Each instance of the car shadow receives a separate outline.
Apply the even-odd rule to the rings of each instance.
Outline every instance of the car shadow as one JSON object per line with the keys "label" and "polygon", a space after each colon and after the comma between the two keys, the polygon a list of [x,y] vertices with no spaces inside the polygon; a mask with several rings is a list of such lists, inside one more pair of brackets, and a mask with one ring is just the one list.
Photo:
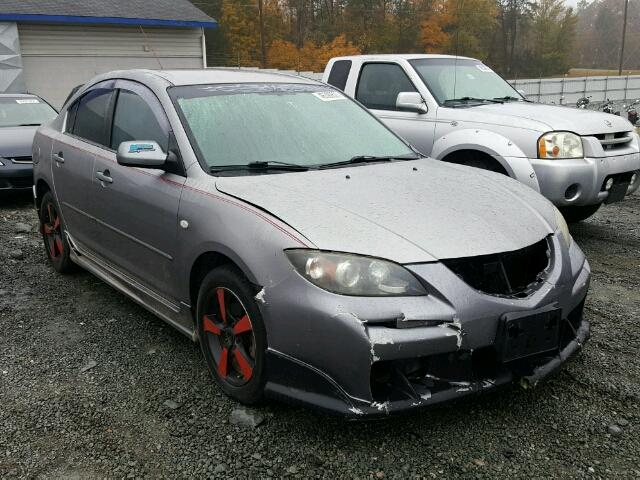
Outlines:
{"label": "car shadow", "polygon": [[23,207],[33,203],[33,195],[31,190],[25,190],[23,191],[0,191],[0,207],[5,208],[14,208]]}

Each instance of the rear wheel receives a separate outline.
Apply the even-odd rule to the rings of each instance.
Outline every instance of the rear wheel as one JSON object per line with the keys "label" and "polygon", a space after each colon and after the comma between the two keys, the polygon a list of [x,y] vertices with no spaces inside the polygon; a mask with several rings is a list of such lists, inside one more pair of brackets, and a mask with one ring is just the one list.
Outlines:
{"label": "rear wheel", "polygon": [[214,268],[204,279],[199,292],[197,309],[199,338],[204,357],[211,374],[223,391],[233,398],[245,404],[254,404],[260,401],[263,397],[266,376],[265,371],[266,333],[263,321],[255,300],[252,286],[236,268],[229,266]]}
{"label": "rear wheel", "polygon": [[68,273],[74,270],[74,265],[70,258],[70,248],[65,233],[65,227],[60,212],[59,208],[52,193],[47,191],[42,198],[39,215],[40,219],[40,227],[47,256],[55,270],[60,273]]}
{"label": "rear wheel", "polygon": [[598,203],[599,204],[584,206],[574,206],[560,207],[559,209],[567,222],[570,223],[576,223],[585,220],[593,215],[598,211],[602,204]]}

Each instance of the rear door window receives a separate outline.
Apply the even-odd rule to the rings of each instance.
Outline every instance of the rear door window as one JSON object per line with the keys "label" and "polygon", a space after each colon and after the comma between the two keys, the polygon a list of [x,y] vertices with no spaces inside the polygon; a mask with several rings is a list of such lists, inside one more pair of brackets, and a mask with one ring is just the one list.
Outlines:
{"label": "rear door window", "polygon": [[415,92],[417,91],[413,84],[404,71],[399,65],[390,63],[368,63],[363,66],[360,75],[356,92],[356,99],[370,109],[387,110],[397,110],[396,105],[397,96],[401,92]]}
{"label": "rear door window", "polygon": [[72,133],[76,136],[98,145],[104,146],[108,146],[108,135],[107,120],[113,94],[113,89],[98,88],[89,92],[79,100],[72,127]]}
{"label": "rear door window", "polygon": [[122,88],[119,93],[114,113],[111,140],[111,148],[117,150],[119,146],[122,142],[133,141],[156,141],[165,152],[168,150],[169,134],[167,126],[161,126],[156,115],[146,100],[136,93]]}
{"label": "rear door window", "polygon": [[329,77],[327,83],[339,89],[344,91],[349,74],[352,64],[352,60],[339,60],[334,63],[330,72]]}

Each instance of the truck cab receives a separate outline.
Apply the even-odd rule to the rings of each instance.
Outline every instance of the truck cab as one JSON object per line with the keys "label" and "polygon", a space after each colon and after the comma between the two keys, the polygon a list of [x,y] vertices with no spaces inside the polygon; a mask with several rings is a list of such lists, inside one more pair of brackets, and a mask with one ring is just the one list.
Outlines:
{"label": "truck cab", "polygon": [[323,80],[353,97],[423,154],[441,160],[486,169],[509,176],[540,192],[559,207],[568,221],[581,221],[594,214],[602,204],[620,201],[640,187],[640,141],[631,124],[622,117],[603,113],[531,102],[480,60],[444,55],[366,55],[332,58],[324,71]]}

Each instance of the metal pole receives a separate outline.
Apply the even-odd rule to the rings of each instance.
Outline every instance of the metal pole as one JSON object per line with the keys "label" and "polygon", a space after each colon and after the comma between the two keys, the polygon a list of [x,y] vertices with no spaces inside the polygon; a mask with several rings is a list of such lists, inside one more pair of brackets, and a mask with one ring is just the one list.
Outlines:
{"label": "metal pole", "polygon": [[625,41],[627,21],[628,4],[628,0],[625,0],[624,10],[623,23],[622,36],[620,54],[618,74],[620,77],[622,74],[623,63],[624,55]]}

